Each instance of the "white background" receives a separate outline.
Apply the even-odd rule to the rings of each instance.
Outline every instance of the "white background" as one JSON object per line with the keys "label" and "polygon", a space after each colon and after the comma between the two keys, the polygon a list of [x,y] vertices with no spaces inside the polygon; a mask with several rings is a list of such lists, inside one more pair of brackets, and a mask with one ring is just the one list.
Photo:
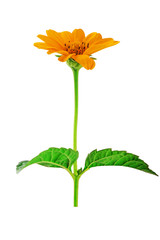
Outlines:
{"label": "white background", "polygon": [[95,148],[100,149],[111,147],[115,150],[126,150],[138,155],[149,164],[150,168],[160,174],[160,77],[159,64],[160,58],[159,1],[128,0],[96,1],[66,1],[32,0],[25,1],[1,1],[0,12],[0,36],[1,79],[0,94],[1,112],[0,135],[1,141],[0,196],[0,238],[4,240],[16,239],[21,240],[82,239],[121,240],[160,240],[160,178],[133,169],[118,167],[99,167],[91,169],[80,179],[79,194],[79,208],[72,208],[73,192],[73,182],[68,173],[61,169],[49,169],[36,165],[27,168],[17,176],[15,172],[15,165],[22,160],[30,160],[42,151],[52,147],[72,147],[73,117],[74,105],[73,78],[72,73],[66,64],[58,61],[54,54],[48,56],[45,51],[33,47],[33,43],[37,41],[36,34],[45,34],[45,30],[50,28],[57,31],[72,30],[76,28],[82,28],[88,34],[93,31],[100,32],[103,37],[110,37],[120,41],[120,44],[93,54],[97,58],[95,70],[89,71],[84,69],[80,70],[79,83],[79,116],[78,133],[79,167],[83,166],[87,154]]}

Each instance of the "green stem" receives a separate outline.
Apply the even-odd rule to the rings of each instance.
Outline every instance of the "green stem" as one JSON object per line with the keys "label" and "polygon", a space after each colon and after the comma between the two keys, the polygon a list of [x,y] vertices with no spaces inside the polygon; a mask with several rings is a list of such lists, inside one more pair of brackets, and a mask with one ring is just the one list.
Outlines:
{"label": "green stem", "polygon": [[[78,115],[78,71],[80,70],[77,70],[73,69],[74,81],[74,91],[75,97],[74,95],[75,99],[75,106],[74,121],[74,125],[73,140],[73,148],[76,152],[77,150],[77,131]],[[77,175],[77,160],[74,164],[74,174]]]}
{"label": "green stem", "polygon": [[77,177],[75,177],[74,182],[74,207],[78,207],[78,190],[79,178]]}
{"label": "green stem", "polygon": [[[72,68],[74,77],[74,89],[75,105],[74,119],[74,123],[73,140],[73,148],[76,152],[77,150],[77,131],[78,115],[78,74],[79,70]],[[78,184],[79,178],[76,176],[78,175],[77,170],[77,162],[76,160],[73,167],[74,169],[74,177],[75,175],[74,182],[74,207],[77,207],[78,205]]]}

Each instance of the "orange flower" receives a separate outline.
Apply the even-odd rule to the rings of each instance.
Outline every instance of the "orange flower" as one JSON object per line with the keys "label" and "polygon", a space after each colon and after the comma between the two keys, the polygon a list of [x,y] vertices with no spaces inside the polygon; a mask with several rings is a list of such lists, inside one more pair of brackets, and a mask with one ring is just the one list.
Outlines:
{"label": "orange flower", "polygon": [[72,33],[67,31],[61,32],[57,32],[53,30],[46,30],[47,36],[43,35],[39,35],[36,37],[39,37],[43,42],[37,42],[33,45],[40,49],[42,49],[48,50],[47,53],[49,54],[53,53],[57,53],[62,54],[58,59],[59,61],[64,62],[71,58],[77,62],[82,66],[87,69],[87,70],[92,69],[95,67],[95,62],[91,56],[90,55],[96,52],[108,47],[113,46],[119,43],[119,41],[115,41],[111,38],[102,38],[101,34],[99,33],[93,32],[86,36],[85,35],[84,31],[81,29],[75,29]]}

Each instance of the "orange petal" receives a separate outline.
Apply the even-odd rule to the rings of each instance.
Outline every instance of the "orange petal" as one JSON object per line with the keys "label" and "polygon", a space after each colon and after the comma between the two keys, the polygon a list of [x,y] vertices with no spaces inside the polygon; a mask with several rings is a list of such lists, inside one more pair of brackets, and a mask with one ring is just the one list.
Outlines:
{"label": "orange petal", "polygon": [[88,34],[84,40],[86,42],[90,44],[90,45],[102,39],[102,37],[100,33],[92,32],[94,33],[90,33],[89,36]]}
{"label": "orange petal", "polygon": [[39,34],[40,35],[36,36],[46,43],[51,46],[52,46],[52,48],[58,49],[56,50],[62,49],[61,45],[56,41],[53,39],[47,36]]}
{"label": "orange petal", "polygon": [[82,42],[84,40],[85,36],[85,34],[83,30],[81,29],[75,29],[72,33],[72,39],[73,41],[77,41]]}
{"label": "orange petal", "polygon": [[114,39],[112,38],[102,38],[104,39],[100,39],[93,44],[99,44],[108,42],[112,42],[110,41],[114,42]]}
{"label": "orange petal", "polygon": [[34,46],[40,49],[47,49],[45,50],[53,49],[53,46],[51,46],[46,43],[41,42],[37,42],[33,44],[35,45]]}
{"label": "orange petal", "polygon": [[63,55],[57,59],[60,60],[58,61],[65,62],[66,61],[74,55],[76,54],[69,54],[67,55]]}
{"label": "orange petal", "polygon": [[90,70],[94,68],[95,66],[95,61],[87,55],[75,55],[77,56],[72,56],[72,58],[85,68],[88,70],[90,69]]}
{"label": "orange petal", "polygon": [[72,41],[72,33],[68,31],[64,31],[60,33],[61,36],[64,42],[65,43],[69,41]]}
{"label": "orange petal", "polygon": [[101,50],[105,48],[113,46],[119,43],[119,41],[109,41],[104,43],[98,44],[94,44],[83,53],[89,55]]}
{"label": "orange petal", "polygon": [[68,55],[68,52],[62,50],[58,51],[54,49],[49,49],[51,50],[48,50],[47,54],[51,54],[56,52],[57,53],[61,54]]}
{"label": "orange petal", "polygon": [[61,38],[61,34],[55,31],[50,29],[51,30],[47,30],[46,32],[48,36],[49,37],[53,40],[63,48],[64,46],[64,42],[62,36]]}
{"label": "orange petal", "polygon": [[51,54],[56,52],[56,50],[51,49],[47,51],[47,54]]}
{"label": "orange petal", "polygon": [[68,55],[69,53],[68,52],[63,50],[60,50],[56,52],[63,55]]}

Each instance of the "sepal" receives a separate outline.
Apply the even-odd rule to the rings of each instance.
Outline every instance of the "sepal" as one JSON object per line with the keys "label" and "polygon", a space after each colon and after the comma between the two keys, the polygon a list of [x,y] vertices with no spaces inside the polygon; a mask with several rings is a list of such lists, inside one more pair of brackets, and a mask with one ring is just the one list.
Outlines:
{"label": "sepal", "polygon": [[82,67],[80,64],[73,59],[71,58],[69,58],[66,62],[69,67],[73,70],[80,70]]}

